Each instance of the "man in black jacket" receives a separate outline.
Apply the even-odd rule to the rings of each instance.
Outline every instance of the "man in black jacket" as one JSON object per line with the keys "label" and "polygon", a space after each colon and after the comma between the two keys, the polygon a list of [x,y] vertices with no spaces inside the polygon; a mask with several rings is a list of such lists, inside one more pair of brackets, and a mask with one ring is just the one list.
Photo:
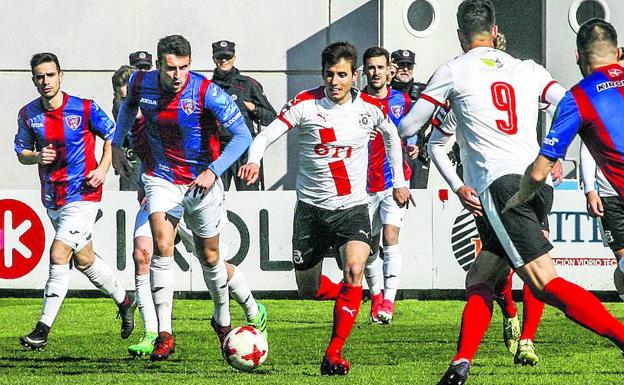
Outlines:
{"label": "man in black jacket", "polygon": [[[410,182],[410,188],[423,189],[427,187],[429,172],[429,158],[427,152],[427,142],[430,134],[429,125],[420,131],[416,136],[407,140],[407,145],[408,157],[407,162],[412,170],[412,174]],[[391,61],[397,67],[397,71],[390,84],[392,88],[408,94],[412,100],[414,102],[420,98],[421,91],[427,86],[423,83],[415,82],[413,78],[413,71],[415,64],[415,54],[410,50],[399,49],[391,53]]]}
{"label": "man in black jacket", "polygon": [[[213,60],[216,66],[212,80],[231,96],[238,106],[248,125],[254,138],[261,130],[261,126],[266,126],[276,118],[276,112],[268,101],[260,83],[251,77],[241,75],[239,71],[234,65],[236,59],[235,52],[235,43],[225,40],[220,40],[212,44],[213,54]],[[245,181],[237,177],[238,168],[247,163],[247,152],[245,152],[230,168],[221,175],[225,191],[229,190],[232,177],[237,190],[259,190],[259,182],[264,179],[261,177],[254,183],[248,186]],[[232,137],[223,129],[220,133],[221,149],[223,150]],[[264,182],[262,182],[262,189],[264,189]]]}

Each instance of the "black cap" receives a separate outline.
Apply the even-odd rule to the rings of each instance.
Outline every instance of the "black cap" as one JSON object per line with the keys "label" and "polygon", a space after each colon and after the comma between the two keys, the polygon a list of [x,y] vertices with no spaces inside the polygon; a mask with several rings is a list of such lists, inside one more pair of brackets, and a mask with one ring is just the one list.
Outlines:
{"label": "black cap", "polygon": [[410,50],[397,50],[391,53],[391,61],[397,65],[401,63],[415,64],[415,53]]}
{"label": "black cap", "polygon": [[136,67],[140,69],[150,69],[152,66],[152,56],[149,52],[145,51],[137,51],[129,55],[129,64]]}
{"label": "black cap", "polygon": [[213,57],[224,56],[235,56],[235,43],[230,41],[225,40],[221,40],[216,42],[212,43]]}

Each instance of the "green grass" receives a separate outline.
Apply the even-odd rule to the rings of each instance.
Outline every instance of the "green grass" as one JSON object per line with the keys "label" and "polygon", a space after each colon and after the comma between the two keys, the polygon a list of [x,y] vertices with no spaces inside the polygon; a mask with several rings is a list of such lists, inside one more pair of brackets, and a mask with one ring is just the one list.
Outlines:
{"label": "green grass", "polygon": [[[213,305],[207,300],[177,300],[174,305],[177,352],[166,362],[152,363],[145,359],[129,359],[126,352],[128,344],[137,340],[143,332],[139,326],[128,342],[119,339],[119,321],[114,320],[115,306],[107,299],[67,299],[50,336],[49,344],[44,352],[25,351],[18,343],[18,336],[29,333],[40,314],[41,299],[0,299],[0,384],[144,384],[148,385],[217,384],[435,384],[445,370],[455,349],[463,301],[402,301],[398,303],[395,323],[390,326],[371,325],[366,321],[370,303],[364,303],[355,329],[347,343],[345,355],[352,363],[351,373],[345,378],[319,376],[319,364],[331,330],[332,302],[276,300],[264,301],[269,311],[269,335],[270,353],[267,361],[255,374],[240,373],[229,367],[220,356],[216,336],[208,324]],[[472,385],[543,384],[624,384],[624,360],[618,349],[609,342],[572,323],[556,310],[547,308],[537,337],[536,348],[542,361],[535,367],[514,366],[512,356],[503,348],[500,312],[496,309],[493,322],[474,363],[468,383]],[[624,318],[624,304],[606,304],[620,319]],[[240,309],[233,303],[234,324],[240,324],[243,318]]]}

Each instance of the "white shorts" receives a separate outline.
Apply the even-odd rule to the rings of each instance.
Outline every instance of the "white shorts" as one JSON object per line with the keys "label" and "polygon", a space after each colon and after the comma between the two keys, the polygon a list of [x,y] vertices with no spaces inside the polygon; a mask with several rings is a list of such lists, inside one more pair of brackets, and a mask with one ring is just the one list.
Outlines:
{"label": "white shorts", "polygon": [[[147,237],[153,240],[153,238],[149,221],[149,215],[147,209],[147,203],[142,203],[137,213],[135,221],[134,234],[133,238],[142,237]],[[183,217],[178,224],[177,228],[177,232],[187,252],[192,253],[195,251],[193,236],[186,224]]]}
{"label": "white shorts", "polygon": [[193,194],[185,195],[188,190],[188,185],[176,185],[161,178],[143,174],[142,178],[145,188],[147,200],[147,215],[157,212],[164,212],[177,218],[181,218],[183,213],[188,228],[195,234],[203,238],[210,238],[218,235],[228,222],[224,201],[224,193],[222,181],[218,178],[203,199],[199,196],[193,198]]}
{"label": "white shorts", "polygon": [[393,195],[393,188],[391,187],[383,191],[375,193],[369,193],[369,214],[371,222],[372,235],[374,236],[380,233],[384,225],[392,225],[402,229],[406,207],[400,208],[394,200]]}
{"label": "white shorts", "polygon": [[99,207],[99,202],[85,201],[75,201],[67,204],[56,210],[47,209],[47,213],[56,232],[55,239],[60,241],[70,247],[75,251],[79,251],[92,240],[93,229]]}

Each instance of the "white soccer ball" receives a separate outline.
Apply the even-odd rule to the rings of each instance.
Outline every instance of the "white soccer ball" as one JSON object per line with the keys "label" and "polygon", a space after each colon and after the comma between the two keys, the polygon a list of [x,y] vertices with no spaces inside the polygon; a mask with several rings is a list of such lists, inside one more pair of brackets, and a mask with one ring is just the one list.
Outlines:
{"label": "white soccer ball", "polygon": [[242,371],[250,371],[260,366],[267,358],[269,349],[266,336],[257,329],[249,325],[244,325],[231,330],[225,338],[222,349],[227,362],[233,367]]}

